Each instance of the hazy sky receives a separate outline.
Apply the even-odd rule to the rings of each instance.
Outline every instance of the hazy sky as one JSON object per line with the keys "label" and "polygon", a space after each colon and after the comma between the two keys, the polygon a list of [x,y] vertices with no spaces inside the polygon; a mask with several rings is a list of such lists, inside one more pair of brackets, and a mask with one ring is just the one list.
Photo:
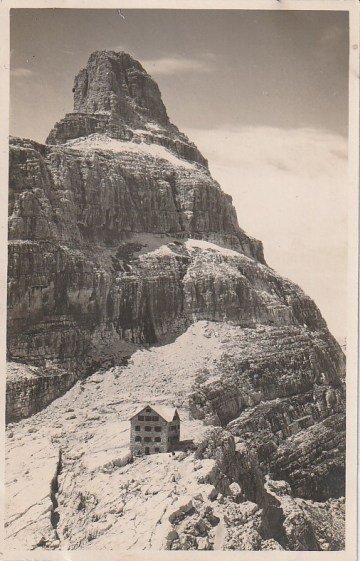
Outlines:
{"label": "hazy sky", "polygon": [[315,299],[335,336],[346,335],[346,193],[348,85],[348,12],[286,11],[123,10],[125,21],[113,10],[11,10],[11,134],[43,141],[55,122],[72,110],[72,88],[75,74],[85,66],[90,53],[100,49],[126,50],[141,61],[145,68],[158,82],[170,119],[194,141],[209,160],[210,169],[225,191],[233,196],[240,224],[250,234],[263,240],[268,264],[296,282]]}

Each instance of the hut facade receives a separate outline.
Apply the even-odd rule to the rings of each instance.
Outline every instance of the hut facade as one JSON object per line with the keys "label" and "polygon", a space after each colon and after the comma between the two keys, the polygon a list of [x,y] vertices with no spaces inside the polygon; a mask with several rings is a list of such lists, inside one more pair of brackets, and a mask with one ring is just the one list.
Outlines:
{"label": "hut facade", "polygon": [[172,451],[178,448],[180,440],[180,418],[177,409],[168,407],[147,405],[139,410],[130,418],[131,427],[130,434],[130,448],[132,455],[137,456]]}

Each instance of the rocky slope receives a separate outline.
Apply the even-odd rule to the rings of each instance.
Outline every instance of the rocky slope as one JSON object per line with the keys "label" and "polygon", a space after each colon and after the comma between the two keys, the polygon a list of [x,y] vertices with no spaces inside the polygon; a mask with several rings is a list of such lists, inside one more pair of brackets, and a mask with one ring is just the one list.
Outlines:
{"label": "rocky slope", "polygon": [[[7,542],[10,549],[56,548],[125,549],[238,549],[335,550],[344,548],[345,358],[315,305],[301,289],[266,266],[261,243],[248,236],[239,226],[231,200],[212,178],[204,158],[190,141],[169,121],[158,87],[137,61],[125,53],[95,52],[74,81],[74,111],[54,126],[45,145],[22,139],[10,140],[8,303],[8,346],[7,413],[8,426],[7,507]],[[128,463],[128,418],[135,407],[149,401],[181,407],[182,438],[193,438],[196,449],[170,456],[158,455]],[[44,486],[34,484],[41,476]]]}
{"label": "rocky slope", "polygon": [[[6,542],[9,550],[42,548],[57,549],[126,550],[131,549],[214,550],[338,550],[344,548],[344,499],[330,497],[316,501],[298,496],[287,482],[277,479],[273,450],[266,467],[259,443],[266,445],[271,434],[270,448],[274,446],[277,433],[252,432],[254,444],[246,432],[236,437],[231,422],[227,428],[208,426],[189,413],[188,396],[193,385],[212,383],[228,353],[232,340],[246,339],[253,330],[224,323],[200,321],[195,323],[173,343],[135,352],[128,365],[99,372],[76,384],[72,389],[41,412],[7,428],[7,511]],[[193,439],[196,449],[174,454],[158,454],[129,462],[129,418],[135,409],[149,399],[154,404],[173,404],[179,407],[181,419],[181,440]],[[321,437],[314,447],[308,446],[309,429],[291,426],[289,438],[284,435],[281,442],[290,446],[293,434],[298,438],[297,446],[303,450],[304,469],[311,463],[314,450],[322,447]],[[272,423],[281,425],[286,430],[289,423],[273,411]],[[257,357],[252,359],[258,365],[264,359],[259,346]],[[267,326],[266,331],[269,337],[280,329]],[[339,469],[342,461],[340,453],[337,460]],[[39,476],[43,484],[36,484]],[[249,405],[247,412],[255,410]],[[320,427],[316,422],[311,428]]]}

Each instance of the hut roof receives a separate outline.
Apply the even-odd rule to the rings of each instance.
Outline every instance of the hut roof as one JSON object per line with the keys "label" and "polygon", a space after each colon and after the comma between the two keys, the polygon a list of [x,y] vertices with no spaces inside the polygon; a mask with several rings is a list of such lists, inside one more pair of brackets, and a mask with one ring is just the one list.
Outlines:
{"label": "hut roof", "polygon": [[147,408],[145,407],[149,407],[161,416],[165,421],[170,422],[174,419],[174,417],[177,412],[177,408],[160,405],[158,406],[159,405],[154,406],[150,404],[148,404],[140,408],[131,416],[130,420],[132,419],[141,412]]}

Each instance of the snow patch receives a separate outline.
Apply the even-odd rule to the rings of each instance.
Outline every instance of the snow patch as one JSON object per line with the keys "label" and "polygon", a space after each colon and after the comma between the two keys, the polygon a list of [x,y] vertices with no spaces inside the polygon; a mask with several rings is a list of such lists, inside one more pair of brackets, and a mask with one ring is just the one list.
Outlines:
{"label": "snow patch", "polygon": [[152,130],[164,130],[164,128],[155,123],[148,122],[146,125],[147,127],[148,128]]}
{"label": "snow patch", "polygon": [[137,136],[153,136],[153,133],[147,130],[143,129],[129,129]]}
{"label": "snow patch", "polygon": [[[175,255],[171,248],[167,245],[163,245],[157,249],[153,250],[155,251],[150,252],[151,254],[152,255],[156,257],[173,256]],[[149,256],[149,252],[146,256],[147,257]]]}
{"label": "snow patch", "polygon": [[236,251],[226,248],[219,246],[211,242],[204,240],[192,239],[190,238],[186,240],[185,245],[188,250],[196,249],[196,248],[200,249],[217,251],[222,254],[227,256],[238,257],[243,257],[243,255]]}
{"label": "snow patch", "polygon": [[[95,133],[86,137],[82,137],[68,142],[65,144],[73,149],[88,151],[86,150],[99,149],[119,153],[136,153],[144,156],[166,161],[176,167],[180,167],[193,170],[197,169],[194,164],[179,158],[163,146],[156,144],[150,144],[143,142],[123,141]],[[144,135],[147,131],[141,131]]]}

